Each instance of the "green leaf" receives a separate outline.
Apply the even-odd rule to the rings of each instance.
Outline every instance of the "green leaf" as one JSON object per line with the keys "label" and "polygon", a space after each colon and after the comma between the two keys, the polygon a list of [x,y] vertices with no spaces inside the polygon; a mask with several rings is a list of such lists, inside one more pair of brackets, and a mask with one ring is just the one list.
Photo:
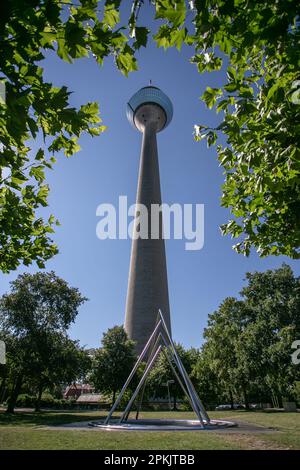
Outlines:
{"label": "green leaf", "polygon": [[275,84],[269,88],[267,95],[267,99],[271,99],[273,96],[277,91],[280,86],[280,83],[276,82],[275,83]]}
{"label": "green leaf", "polygon": [[232,92],[237,90],[238,88],[238,84],[235,82],[231,82],[227,84],[224,87],[225,90],[229,92]]}
{"label": "green leaf", "polygon": [[114,6],[114,4],[109,4],[105,6],[103,20],[104,24],[108,25],[112,30],[120,21],[120,16],[119,12]]}
{"label": "green leaf", "polygon": [[220,89],[215,88],[207,87],[205,92],[204,93],[201,98],[206,104],[208,108],[212,108],[216,103],[218,97],[222,95],[222,90]]}
{"label": "green leaf", "polygon": [[31,118],[29,118],[28,121],[28,126],[30,130],[32,137],[35,138],[37,134],[38,130],[38,127],[35,120]]}
{"label": "green leaf", "polygon": [[33,177],[40,183],[44,181],[45,177],[44,167],[41,165],[37,166],[35,166],[31,167],[29,175]]}
{"label": "green leaf", "polygon": [[98,127],[90,127],[88,131],[90,135],[94,136],[98,136],[99,135],[107,129],[107,126],[100,126]]}
{"label": "green leaf", "polygon": [[126,45],[121,53],[118,54],[116,60],[117,65],[120,71],[126,76],[128,76],[129,72],[139,69],[137,67],[137,62],[132,49],[127,45]]}
{"label": "green leaf", "polygon": [[211,72],[216,70],[220,70],[222,66],[222,60],[221,58],[216,56],[211,52],[211,53],[198,54],[194,55],[191,59],[191,62],[196,64],[198,69],[199,73],[201,73],[205,71]]}
{"label": "green leaf", "polygon": [[162,19],[166,20],[172,24],[175,28],[182,26],[185,20],[186,14],[186,6],[184,0],[156,0],[155,4],[156,12],[155,19]]}
{"label": "green leaf", "polygon": [[208,130],[207,126],[199,125],[194,125],[194,140],[198,142],[199,141],[203,140],[206,136],[207,128]]}
{"label": "green leaf", "polygon": [[77,142],[77,138],[75,137],[73,137],[67,141],[65,145],[65,150],[64,152],[67,157],[69,157],[81,150],[81,148],[79,144]]}
{"label": "green leaf", "polygon": [[216,110],[218,111],[216,112],[220,112],[222,110],[227,111],[227,109],[229,105],[230,104],[228,99],[224,99],[226,100],[221,100],[217,106]]}
{"label": "green leaf", "polygon": [[35,160],[42,161],[40,160],[44,160],[45,155],[44,154],[44,150],[40,148],[37,152],[35,156]]}
{"label": "green leaf", "polygon": [[41,186],[37,194],[37,200],[41,205],[45,207],[49,204],[47,204],[47,199],[49,191],[49,189],[48,185],[45,185]]}
{"label": "green leaf", "polygon": [[241,96],[247,98],[252,98],[252,97],[254,93],[253,88],[249,86],[242,85],[239,89],[239,96]]}
{"label": "green leaf", "polygon": [[66,62],[72,63],[72,59],[69,54],[67,48],[65,39],[61,38],[58,38],[57,41],[57,53],[59,57],[63,60],[68,61]]}
{"label": "green leaf", "polygon": [[183,43],[184,42],[187,35],[187,31],[186,28],[181,28],[183,29],[179,29],[171,34],[171,42],[173,46],[174,44],[179,51],[180,51]]}
{"label": "green leaf", "polygon": [[45,268],[45,264],[43,260],[39,259],[36,261],[36,262],[38,266],[40,269],[44,269]]}
{"label": "green leaf", "polygon": [[228,66],[227,71],[227,76],[229,80],[234,82],[235,80],[236,82],[237,74],[236,69],[234,67],[230,66]]}
{"label": "green leaf", "polygon": [[136,25],[135,30],[135,36],[136,40],[134,44],[134,48],[138,49],[141,47],[146,47],[149,31],[146,27],[137,27]]}
{"label": "green leaf", "polygon": [[217,139],[217,135],[216,132],[212,131],[209,131],[206,136],[207,142],[207,146],[209,147],[215,144]]}
{"label": "green leaf", "polygon": [[90,102],[80,107],[80,111],[86,115],[88,117],[90,117],[98,114],[99,112],[99,106],[97,102]]}
{"label": "green leaf", "polygon": [[56,220],[55,221],[55,216],[52,214],[51,214],[48,219],[48,224],[52,225],[53,224],[54,224]]}
{"label": "green leaf", "polygon": [[20,172],[15,172],[14,172],[12,177],[11,175],[11,182],[16,185],[20,185],[26,182],[27,180],[26,176],[25,176]]}

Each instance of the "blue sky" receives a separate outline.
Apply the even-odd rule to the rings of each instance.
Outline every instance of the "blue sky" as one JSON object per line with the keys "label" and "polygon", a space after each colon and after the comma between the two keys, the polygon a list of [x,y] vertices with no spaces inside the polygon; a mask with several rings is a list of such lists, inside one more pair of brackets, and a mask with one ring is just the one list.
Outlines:
{"label": "blue sky", "polygon": [[[126,78],[119,73],[109,58],[101,69],[92,59],[80,60],[71,65],[63,62],[53,54],[49,54],[43,64],[47,80],[57,86],[65,85],[74,92],[71,98],[72,104],[78,106],[88,101],[99,101],[103,122],[109,129],[98,138],[83,137],[80,142],[83,150],[69,159],[60,155],[54,171],[49,171],[47,178],[51,189],[49,200],[50,210],[62,222],[54,237],[61,252],[47,263],[46,270],[53,270],[88,297],[89,301],[81,307],[76,322],[70,330],[71,336],[80,340],[81,344],[91,347],[99,346],[102,333],[110,327],[123,323],[126,297],[131,241],[127,240],[99,240],[96,236],[96,208],[101,203],[117,204],[119,195],[127,195],[129,204],[135,203],[141,135],[130,126],[126,118],[126,101],[141,87],[147,85],[150,79],[171,98],[174,108],[173,120],[169,127],[158,135],[159,158],[163,201],[167,203],[205,203],[205,247],[199,251],[186,251],[183,240],[168,240],[166,245],[173,338],[187,347],[200,347],[208,314],[217,308],[221,301],[228,296],[237,296],[244,283],[245,272],[279,267],[284,261],[291,265],[296,275],[300,274],[299,263],[283,257],[272,257],[261,259],[253,252],[249,259],[237,254],[231,249],[232,239],[221,237],[219,225],[227,220],[228,211],[220,207],[221,186],[223,179],[222,170],[218,165],[215,148],[206,149],[206,142],[195,143],[192,136],[194,123],[203,123],[215,126],[220,119],[199,100],[206,86],[219,86],[224,78],[221,72],[200,75],[195,66],[189,63],[190,51],[186,48],[180,53],[175,50],[164,51],[152,45],[138,54],[139,70]],[[9,291],[9,282],[22,272],[35,272],[36,266],[28,268],[22,267],[8,275],[1,275],[0,294]]]}

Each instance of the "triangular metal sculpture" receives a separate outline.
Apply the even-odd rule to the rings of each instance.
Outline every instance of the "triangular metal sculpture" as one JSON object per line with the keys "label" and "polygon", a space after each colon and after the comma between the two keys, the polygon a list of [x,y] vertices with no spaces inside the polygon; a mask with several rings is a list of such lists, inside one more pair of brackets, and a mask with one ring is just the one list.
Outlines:
{"label": "triangular metal sculpture", "polygon": [[187,373],[177,352],[163,316],[162,312],[159,310],[155,327],[145,346],[126,381],[121,391],[104,422],[104,425],[109,425],[111,419],[114,412],[118,406],[125,392],[133,378],[141,362],[146,359],[146,366],[143,374],[124,411],[119,420],[119,424],[126,422],[132,407],[140,392],[141,394],[136,415],[136,420],[138,418],[142,403],[147,377],[160,353],[164,354],[177,380],[189,401],[192,408],[199,420],[199,424],[203,427],[211,422],[209,417]]}

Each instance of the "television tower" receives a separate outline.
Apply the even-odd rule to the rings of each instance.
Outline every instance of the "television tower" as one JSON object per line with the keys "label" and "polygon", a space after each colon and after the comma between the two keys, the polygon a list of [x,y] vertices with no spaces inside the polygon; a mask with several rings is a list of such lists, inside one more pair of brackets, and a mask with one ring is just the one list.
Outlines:
{"label": "television tower", "polygon": [[[162,312],[168,329],[171,332],[166,259],[162,225],[162,213],[159,214],[159,226],[156,238],[151,238],[151,204],[161,205],[161,195],[158,158],[156,134],[166,128],[172,119],[173,107],[169,98],[158,88],[153,86],[150,81],[150,85],[142,88],[132,96],[127,105],[127,117],[130,123],[143,134],[140,161],[136,204],[142,204],[148,208],[148,238],[138,238],[132,239],[132,244],[125,317],[125,329],[130,339],[136,341],[136,352],[140,354],[154,329],[159,308]],[[136,211],[134,229],[139,230],[139,219]]]}

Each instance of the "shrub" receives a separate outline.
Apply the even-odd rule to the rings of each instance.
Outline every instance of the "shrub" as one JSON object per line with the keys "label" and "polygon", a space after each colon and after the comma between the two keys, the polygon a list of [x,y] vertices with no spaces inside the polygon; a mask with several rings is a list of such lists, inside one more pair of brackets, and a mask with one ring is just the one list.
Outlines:
{"label": "shrub", "polygon": [[24,408],[30,407],[34,407],[35,405],[36,397],[28,394],[20,394],[18,397],[16,404],[17,407],[26,407]]}

